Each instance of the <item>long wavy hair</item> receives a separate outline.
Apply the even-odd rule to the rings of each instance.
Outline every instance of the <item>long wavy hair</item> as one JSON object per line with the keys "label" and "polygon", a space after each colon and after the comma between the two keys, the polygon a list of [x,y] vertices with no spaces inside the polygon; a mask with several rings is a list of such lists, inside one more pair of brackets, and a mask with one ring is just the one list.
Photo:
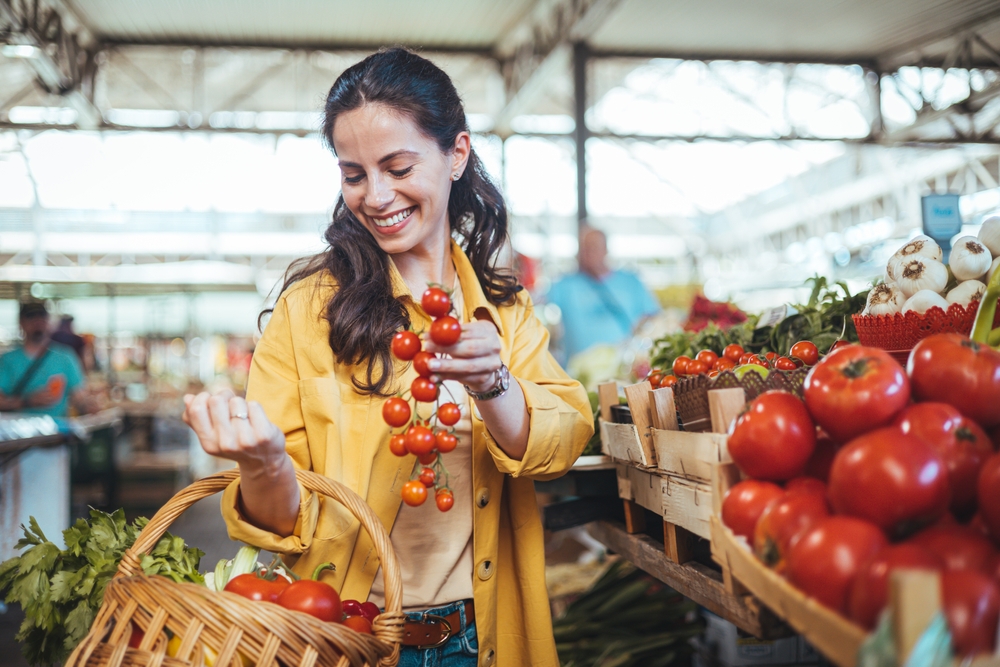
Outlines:
{"label": "long wavy hair", "polygon": [[[319,272],[328,271],[338,286],[322,313],[329,326],[329,346],[339,363],[365,365],[364,377],[353,377],[354,386],[363,393],[386,394],[393,366],[389,348],[394,334],[410,325],[406,304],[393,296],[389,257],[346,205],[341,194],[324,235],[329,248],[317,255],[298,260],[290,266],[281,289],[282,293],[294,283]],[[433,63],[405,48],[390,48],[377,52],[344,71],[331,87],[325,102],[322,129],[323,140],[334,153],[333,132],[338,116],[368,104],[382,104],[406,115],[445,153],[452,151],[457,135],[468,130],[463,104],[449,76]],[[452,236],[462,245],[488,300],[495,305],[511,303],[521,288],[512,273],[496,266],[498,254],[508,239],[508,218],[503,196],[492,182],[475,151],[470,151],[467,167],[452,187],[447,209]]]}

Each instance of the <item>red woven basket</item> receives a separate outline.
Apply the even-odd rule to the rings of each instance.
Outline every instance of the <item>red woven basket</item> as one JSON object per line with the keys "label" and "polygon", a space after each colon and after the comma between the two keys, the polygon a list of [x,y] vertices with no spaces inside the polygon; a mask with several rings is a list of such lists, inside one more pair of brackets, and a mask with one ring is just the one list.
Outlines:
{"label": "red woven basket", "polygon": [[[876,316],[854,315],[852,316],[861,344],[886,350],[905,363],[910,350],[922,339],[938,333],[955,333],[970,335],[979,304],[973,301],[968,307],[953,303],[946,311],[934,306],[922,315],[913,311],[903,314]],[[1000,326],[1000,308],[993,322],[993,328]]]}

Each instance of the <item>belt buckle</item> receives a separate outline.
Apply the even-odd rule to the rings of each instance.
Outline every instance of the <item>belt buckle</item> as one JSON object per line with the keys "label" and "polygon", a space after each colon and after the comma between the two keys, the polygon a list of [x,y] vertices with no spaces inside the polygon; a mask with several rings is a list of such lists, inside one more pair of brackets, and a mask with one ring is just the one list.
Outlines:
{"label": "belt buckle", "polygon": [[434,644],[421,646],[418,648],[425,649],[433,649],[438,648],[446,643],[452,635],[453,629],[448,620],[442,616],[430,614],[424,614],[424,622],[432,619],[439,624],[443,626],[443,637]]}

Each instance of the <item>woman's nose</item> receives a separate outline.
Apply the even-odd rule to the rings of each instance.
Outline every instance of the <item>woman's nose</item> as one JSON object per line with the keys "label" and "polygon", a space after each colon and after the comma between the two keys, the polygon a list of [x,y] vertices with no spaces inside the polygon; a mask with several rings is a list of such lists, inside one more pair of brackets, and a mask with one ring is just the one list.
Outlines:
{"label": "woman's nose", "polygon": [[391,189],[387,185],[380,177],[370,178],[368,182],[369,183],[366,194],[365,203],[369,208],[378,209],[383,207],[391,203],[393,196]]}

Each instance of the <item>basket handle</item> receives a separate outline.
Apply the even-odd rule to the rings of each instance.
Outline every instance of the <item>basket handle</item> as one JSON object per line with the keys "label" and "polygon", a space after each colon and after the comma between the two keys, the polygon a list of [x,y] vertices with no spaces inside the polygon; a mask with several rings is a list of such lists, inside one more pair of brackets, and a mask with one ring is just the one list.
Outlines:
{"label": "basket handle", "polygon": [[[341,483],[312,471],[296,470],[296,478],[308,490],[328,496],[346,506],[371,536],[381,563],[385,588],[386,612],[401,612],[402,594],[402,582],[398,563],[386,530],[374,512],[357,493]],[[197,501],[223,491],[234,481],[239,479],[239,469],[235,468],[198,480],[179,492],[160,508],[140,533],[132,547],[125,551],[115,576],[128,576],[141,571],[140,562],[141,556],[152,550],[174,520]]]}

